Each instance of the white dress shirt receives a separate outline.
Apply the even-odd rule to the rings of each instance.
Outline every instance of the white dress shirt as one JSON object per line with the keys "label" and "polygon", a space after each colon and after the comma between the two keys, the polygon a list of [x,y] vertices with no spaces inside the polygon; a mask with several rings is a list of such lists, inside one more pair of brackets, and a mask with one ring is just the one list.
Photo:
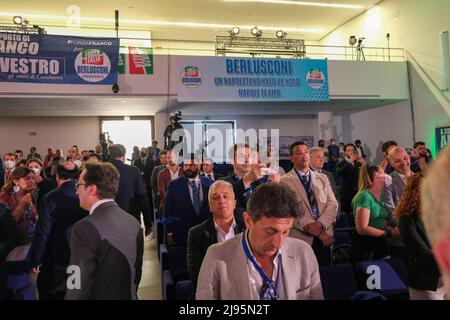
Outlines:
{"label": "white dress shirt", "polygon": [[217,232],[217,237],[218,243],[228,240],[234,237],[235,235],[234,228],[235,230],[236,224],[234,217],[233,216],[233,220],[232,224],[229,229],[228,232],[223,231],[217,224],[215,220],[213,218],[215,228]]}
{"label": "white dress shirt", "polygon": [[170,166],[169,169],[169,171],[171,176],[171,180],[174,180],[179,178],[179,172],[180,168],[178,167],[177,171],[174,173],[172,173],[171,169],[170,171]]}
{"label": "white dress shirt", "polygon": [[[272,274],[271,280],[275,282],[277,281],[277,276],[279,277],[277,291],[279,300],[286,300],[286,295],[283,280],[283,273],[282,269],[281,258],[282,254],[281,249],[279,249],[273,261],[274,267]],[[263,280],[259,273],[256,269],[251,261],[247,257],[247,264],[249,272],[249,279],[251,288],[252,300],[259,300],[260,295],[260,291],[263,284]],[[247,239],[248,231],[244,232],[244,236],[247,243],[248,249],[250,246]],[[251,253],[255,261],[257,261],[253,254],[250,248],[250,253]],[[278,276],[278,268],[281,267],[281,269]]]}
{"label": "white dress shirt", "polygon": [[88,214],[92,214],[95,209],[102,204],[107,202],[116,201],[113,199],[104,199],[100,200],[93,204],[90,210],[90,213]]}
{"label": "white dress shirt", "polygon": [[200,200],[202,203],[203,201],[203,190],[200,177],[198,174],[197,177],[194,179],[188,178],[188,182],[189,190],[191,201],[193,204],[193,193],[191,184],[193,180],[194,180],[199,188]]}

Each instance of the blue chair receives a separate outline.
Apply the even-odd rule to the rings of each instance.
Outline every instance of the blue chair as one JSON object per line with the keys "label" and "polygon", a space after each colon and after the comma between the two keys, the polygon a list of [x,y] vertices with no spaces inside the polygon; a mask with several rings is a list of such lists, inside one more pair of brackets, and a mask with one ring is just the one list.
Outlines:
{"label": "blue chair", "polygon": [[339,264],[341,265],[329,266],[320,266],[319,269],[322,286],[323,291],[325,300],[345,300],[349,299],[353,296],[358,292],[358,288],[356,280],[354,275],[352,266],[349,264]]}
{"label": "blue chair", "polygon": [[[360,290],[369,290],[377,292],[383,295],[390,300],[408,300],[409,298],[408,288],[391,265],[387,262],[382,260],[369,261],[361,262],[356,265],[356,274]],[[371,271],[370,268],[374,268],[374,266],[379,268],[379,288],[368,288],[367,280],[371,277],[375,276],[376,272]]]}
{"label": "blue chair", "polygon": [[8,275],[8,279],[7,288],[10,293],[11,291],[12,300],[36,300],[36,289],[34,285],[30,283],[29,278],[29,274],[23,274],[21,275]]}
{"label": "blue chair", "polygon": [[341,231],[354,231],[355,229],[354,222],[352,225],[352,220],[347,213],[343,212],[338,216],[338,217],[334,226],[334,229],[336,232]]}
{"label": "blue chair", "polygon": [[174,300],[176,296],[175,292],[176,284],[181,281],[187,280],[189,279],[189,275],[187,267],[187,246],[175,246],[166,248],[165,245],[162,245],[161,250],[161,266],[162,288],[162,292],[164,300]]}
{"label": "blue chair", "polygon": [[352,243],[351,238],[348,232],[335,232],[333,236],[334,243],[331,248],[331,264],[351,263],[351,251]]}
{"label": "blue chair", "polygon": [[191,300],[193,295],[192,296],[193,291],[192,284],[190,280],[183,280],[185,281],[180,281],[176,283],[175,288],[175,299],[178,300]]}

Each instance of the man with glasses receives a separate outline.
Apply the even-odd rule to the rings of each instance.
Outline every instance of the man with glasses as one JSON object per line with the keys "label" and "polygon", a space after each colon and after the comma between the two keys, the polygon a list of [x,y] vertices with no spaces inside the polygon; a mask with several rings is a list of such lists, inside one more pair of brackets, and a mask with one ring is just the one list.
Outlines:
{"label": "man with glasses", "polygon": [[143,250],[143,232],[137,220],[125,211],[120,208],[114,199],[118,191],[119,185],[119,172],[111,163],[96,164],[87,162],[76,186],[81,208],[89,211],[89,216],[79,221],[73,226],[71,240],[71,254],[70,265],[75,272],[68,277],[78,277],[79,285],[68,286],[65,300],[136,300],[138,287],[141,277]]}
{"label": "man with glasses", "polygon": [[256,188],[250,197],[244,217],[244,222],[248,230],[231,239],[216,245],[209,247],[202,264],[198,280],[196,295],[197,300],[323,300],[323,294],[320,280],[318,264],[311,247],[304,241],[288,237],[295,218],[300,215],[295,195],[288,187],[278,184],[263,184]]}

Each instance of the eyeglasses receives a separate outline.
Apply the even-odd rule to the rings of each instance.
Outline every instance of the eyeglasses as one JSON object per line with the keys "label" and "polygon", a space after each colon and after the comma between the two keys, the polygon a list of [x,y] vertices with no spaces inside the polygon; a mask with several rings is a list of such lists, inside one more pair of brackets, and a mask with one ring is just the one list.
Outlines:
{"label": "eyeglasses", "polygon": [[278,300],[278,297],[277,290],[275,282],[271,281],[267,283],[265,283],[263,284],[260,290],[259,297],[260,295],[260,300]]}
{"label": "eyeglasses", "polygon": [[76,183],[75,186],[76,189],[78,190],[80,186],[85,185],[87,184],[85,183]]}

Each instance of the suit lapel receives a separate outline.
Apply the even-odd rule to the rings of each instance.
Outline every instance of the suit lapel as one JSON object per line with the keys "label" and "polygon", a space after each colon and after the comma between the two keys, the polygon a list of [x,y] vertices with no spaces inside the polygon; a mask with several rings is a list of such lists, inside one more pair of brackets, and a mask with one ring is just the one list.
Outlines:
{"label": "suit lapel", "polygon": [[316,172],[310,171],[311,177],[311,181],[313,188],[313,190],[316,201],[319,211],[319,216],[322,212],[323,206],[323,202],[319,200],[318,194],[319,195],[321,190],[322,184],[319,177],[318,176]]}
{"label": "suit lapel", "polygon": [[303,186],[294,168],[290,173],[290,178],[292,183],[295,187],[297,194],[299,194],[308,209],[310,214],[311,214],[312,210],[311,209],[307,195]]}
{"label": "suit lapel", "polygon": [[282,265],[283,283],[285,291],[286,297],[289,300],[294,300],[296,299],[295,295],[296,291],[295,285],[296,281],[291,281],[291,275],[299,275],[298,271],[296,270],[295,257],[295,252],[290,250],[288,246],[286,241],[283,249],[282,258]]}
{"label": "suit lapel", "polygon": [[235,238],[239,238],[229,255],[233,255],[235,258],[231,260],[230,266],[230,270],[232,275],[236,275],[236,277],[233,277],[234,281],[232,288],[240,288],[235,291],[239,296],[236,300],[250,300],[252,299],[248,268],[247,263],[247,258],[244,251],[242,247],[242,238],[246,233],[242,233]]}
{"label": "suit lapel", "polygon": [[209,246],[218,242],[217,236],[217,232],[214,226],[214,223],[213,218],[209,218],[211,219],[208,219],[208,223],[206,227],[204,232],[205,234],[205,238],[207,241],[206,245],[207,245],[208,248]]}

